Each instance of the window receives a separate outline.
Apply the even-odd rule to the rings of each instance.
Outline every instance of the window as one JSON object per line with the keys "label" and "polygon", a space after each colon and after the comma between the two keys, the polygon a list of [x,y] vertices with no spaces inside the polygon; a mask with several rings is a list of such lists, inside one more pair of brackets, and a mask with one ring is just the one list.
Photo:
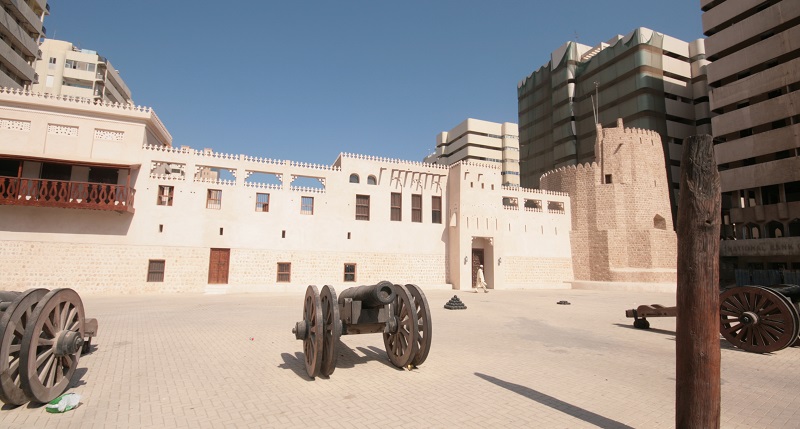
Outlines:
{"label": "window", "polygon": [[422,196],[418,194],[412,194],[411,203],[411,211],[412,215],[411,222],[422,222]]}
{"label": "window", "polygon": [[54,83],[54,75],[47,75],[46,78],[45,86],[49,88],[52,88]]}
{"label": "window", "polygon": [[263,193],[256,193],[256,204],[255,211],[260,212],[269,212],[269,194]]}
{"label": "window", "polygon": [[402,218],[401,214],[402,204],[402,194],[398,193],[391,193],[391,206],[390,221],[401,221]]}
{"label": "window", "polygon": [[350,183],[359,183],[359,177],[356,173],[350,175],[349,180]]}
{"label": "window", "polygon": [[55,68],[56,62],[56,58],[54,57],[50,57],[49,60],[48,64],[48,68],[52,69]]}
{"label": "window", "polygon": [[354,263],[345,263],[344,266],[344,282],[355,282],[356,280],[356,264]]}
{"label": "window", "polygon": [[369,221],[370,213],[370,196],[366,195],[356,195],[356,209],[355,220],[364,220]]}
{"label": "window", "polygon": [[159,193],[157,201],[157,205],[168,206],[173,206],[174,186],[159,185]]}
{"label": "window", "polygon": [[277,282],[291,282],[291,263],[285,262],[277,262]]}
{"label": "window", "polygon": [[221,209],[221,190],[208,189],[207,192],[207,208],[210,209],[217,209],[217,210]]}
{"label": "window", "polygon": [[432,223],[439,224],[443,223],[442,222],[441,196],[433,196],[431,201],[432,211]]}
{"label": "window", "polygon": [[165,260],[149,260],[148,269],[147,282],[164,282]]}
{"label": "window", "polygon": [[313,215],[314,203],[314,198],[312,197],[308,197],[304,196],[302,197],[301,198],[301,214],[306,214]]}
{"label": "window", "polygon": [[370,175],[369,177],[368,175],[367,184],[370,185],[376,185],[377,183],[376,177],[372,175]]}

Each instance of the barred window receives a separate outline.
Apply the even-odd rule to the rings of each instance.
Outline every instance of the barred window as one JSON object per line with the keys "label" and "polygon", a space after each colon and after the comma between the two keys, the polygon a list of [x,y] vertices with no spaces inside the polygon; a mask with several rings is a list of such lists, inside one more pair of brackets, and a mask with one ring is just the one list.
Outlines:
{"label": "barred window", "polygon": [[432,223],[441,224],[442,222],[441,196],[432,196],[432,202],[431,200],[432,208]]}
{"label": "barred window", "polygon": [[411,209],[412,217],[411,222],[422,222],[422,195],[416,194],[412,194],[411,205],[412,205]]}
{"label": "barred window", "polygon": [[301,196],[301,214],[306,214],[313,215],[314,207],[314,198],[312,197],[307,197],[303,196],[302,198]]}
{"label": "barred window", "polygon": [[255,211],[260,212],[269,212],[269,201],[270,195],[265,193],[256,193],[256,202]]}
{"label": "barred window", "polygon": [[173,206],[174,186],[159,185],[158,194],[157,205],[169,206]]}
{"label": "barred window", "polygon": [[356,264],[354,263],[345,263],[344,266],[344,282],[355,282],[356,280]]}
{"label": "barred window", "polygon": [[391,193],[391,206],[390,221],[402,221],[402,194],[398,193]]}
{"label": "barred window", "polygon": [[147,282],[164,282],[165,260],[149,260],[147,278]]}
{"label": "barred window", "polygon": [[356,195],[356,209],[355,220],[370,220],[370,196],[366,195]]}
{"label": "barred window", "polygon": [[291,282],[291,263],[285,262],[277,262],[277,282]]}
{"label": "barred window", "polygon": [[207,194],[207,208],[210,209],[217,209],[217,210],[221,209],[221,190],[208,189]]}

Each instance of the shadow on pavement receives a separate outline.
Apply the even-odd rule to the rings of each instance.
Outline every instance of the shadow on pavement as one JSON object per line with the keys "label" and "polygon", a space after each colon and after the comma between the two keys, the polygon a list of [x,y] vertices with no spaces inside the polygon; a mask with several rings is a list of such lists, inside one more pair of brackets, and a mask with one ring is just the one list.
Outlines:
{"label": "shadow on pavement", "polygon": [[479,373],[473,373],[477,376],[496,385],[504,388],[544,405],[567,414],[571,416],[602,428],[612,428],[616,429],[633,428],[624,424],[570,404],[548,395],[542,393],[530,388],[498,379],[494,377]]}
{"label": "shadow on pavement", "polygon": [[670,335],[674,337],[676,335],[675,331],[661,329],[655,328],[641,329],[633,327],[635,326],[619,323],[613,324],[619,327],[640,331],[644,331],[658,333],[666,335]]}
{"label": "shadow on pavement", "polygon": [[296,374],[307,381],[314,381],[308,375],[306,371],[304,359],[302,352],[297,352],[294,356],[288,353],[280,353],[284,363],[277,366],[280,368],[285,369],[290,369]]}
{"label": "shadow on pavement", "polygon": [[361,347],[357,347],[357,350],[363,354],[363,356],[359,356],[356,351],[340,342],[337,348],[339,355],[337,362],[337,368],[352,368],[356,365],[365,363],[371,361],[377,361],[393,369],[398,369],[391,364],[385,351],[373,346],[367,348]]}

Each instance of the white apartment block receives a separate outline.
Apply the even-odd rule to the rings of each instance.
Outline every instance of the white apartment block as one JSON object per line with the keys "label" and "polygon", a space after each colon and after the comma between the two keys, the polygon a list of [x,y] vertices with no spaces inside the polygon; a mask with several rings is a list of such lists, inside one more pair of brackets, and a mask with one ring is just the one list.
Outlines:
{"label": "white apartment block", "polygon": [[41,60],[36,62],[35,69],[39,80],[32,85],[32,91],[41,93],[77,97],[106,102],[126,104],[132,104],[131,93],[119,73],[105,57],[99,55],[96,51],[78,48],[70,42],[50,39],[45,39],[41,45]]}
{"label": "white apartment block", "polygon": [[262,291],[275,290],[303,291],[308,284],[340,286],[371,284],[384,280],[417,284],[425,288],[472,289],[477,266],[483,263],[490,288],[565,288],[573,278],[570,239],[571,199],[563,193],[503,185],[502,163],[463,159],[448,166],[343,153],[329,166],[172,146],[172,137],[152,109],[124,104],[94,102],[88,99],[0,89],[0,267],[6,275],[0,277],[0,289],[23,290],[32,287],[72,287],[80,292],[117,293]]}
{"label": "white apartment block", "polygon": [[43,18],[49,14],[50,7],[46,0],[4,0],[0,9],[0,87],[29,89],[31,84],[37,80],[34,70],[34,62],[42,56],[38,45],[40,38],[44,36],[46,31],[43,25]]}
{"label": "white apartment block", "polygon": [[451,165],[461,161],[472,160],[498,164],[501,169],[501,180],[503,185],[512,186],[519,186],[520,182],[519,155],[519,136],[517,123],[496,123],[470,118],[465,120],[449,131],[440,133],[437,137],[435,152],[425,158],[423,162],[447,165]]}

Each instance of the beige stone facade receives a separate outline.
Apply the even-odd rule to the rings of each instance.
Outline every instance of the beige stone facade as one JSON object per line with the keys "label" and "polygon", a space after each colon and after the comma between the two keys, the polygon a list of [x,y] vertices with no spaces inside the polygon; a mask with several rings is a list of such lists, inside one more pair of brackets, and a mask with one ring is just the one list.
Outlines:
{"label": "beige stone facade", "polygon": [[484,263],[490,289],[565,287],[572,277],[570,199],[565,193],[504,186],[499,164],[465,160],[448,166],[343,153],[329,166],[172,146],[172,137],[151,108],[93,102],[80,98],[0,89],[0,269],[12,274],[0,277],[0,290],[22,290],[32,287],[71,287],[83,293],[152,293],[262,291],[300,291],[310,284],[344,287],[386,280],[419,284],[422,288],[471,289],[476,264]]}
{"label": "beige stone facade", "polygon": [[543,188],[565,192],[570,195],[572,204],[572,255],[575,279],[593,281],[674,283],[676,279],[677,241],[673,226],[668,196],[669,184],[663,167],[664,159],[660,135],[655,131],[624,128],[620,118],[616,128],[603,128],[598,125],[595,147],[595,162],[561,168],[544,174],[539,180]]}

